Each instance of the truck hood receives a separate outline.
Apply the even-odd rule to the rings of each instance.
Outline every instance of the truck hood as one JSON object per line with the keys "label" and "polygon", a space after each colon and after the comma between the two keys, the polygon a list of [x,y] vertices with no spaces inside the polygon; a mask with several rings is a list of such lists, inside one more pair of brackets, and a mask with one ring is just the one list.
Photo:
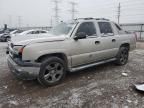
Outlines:
{"label": "truck hood", "polygon": [[62,41],[66,39],[66,35],[60,35],[58,36],[50,34],[40,34],[38,35],[18,35],[11,38],[11,43],[13,43],[15,45],[25,45],[33,43],[37,43],[48,42],[58,41]]}

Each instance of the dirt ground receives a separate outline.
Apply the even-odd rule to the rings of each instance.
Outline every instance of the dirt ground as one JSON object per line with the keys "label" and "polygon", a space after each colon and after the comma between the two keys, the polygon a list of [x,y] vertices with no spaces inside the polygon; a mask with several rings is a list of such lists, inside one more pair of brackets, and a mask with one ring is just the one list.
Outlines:
{"label": "dirt ground", "polygon": [[109,63],[73,73],[69,73],[63,82],[59,85],[52,87],[45,88],[40,85],[37,81],[22,81],[15,78],[10,72],[7,66],[6,59],[5,49],[6,47],[6,43],[0,43],[0,108],[23,108],[27,107],[32,108],[85,108],[144,108],[144,93],[139,93],[134,89],[133,84],[140,82],[144,82],[144,42],[142,43],[137,43],[137,49],[131,52],[128,64],[124,66],[117,66],[112,63]]}

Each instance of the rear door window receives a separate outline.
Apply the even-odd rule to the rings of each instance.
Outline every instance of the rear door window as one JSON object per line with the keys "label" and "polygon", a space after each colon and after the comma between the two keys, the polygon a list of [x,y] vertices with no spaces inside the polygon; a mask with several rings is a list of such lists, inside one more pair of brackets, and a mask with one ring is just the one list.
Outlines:
{"label": "rear door window", "polygon": [[103,34],[113,34],[113,31],[110,23],[108,22],[98,22],[99,27],[100,29],[100,33]]}

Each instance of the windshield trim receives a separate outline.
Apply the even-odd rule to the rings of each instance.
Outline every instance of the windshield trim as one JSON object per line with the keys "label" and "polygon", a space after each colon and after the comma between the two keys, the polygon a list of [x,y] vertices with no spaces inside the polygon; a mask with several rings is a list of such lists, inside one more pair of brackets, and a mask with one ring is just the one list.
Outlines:
{"label": "windshield trim", "polygon": [[76,22],[75,26],[73,27],[71,33],[70,32],[70,37],[72,37],[72,35],[74,32],[76,28],[79,23],[80,22]]}

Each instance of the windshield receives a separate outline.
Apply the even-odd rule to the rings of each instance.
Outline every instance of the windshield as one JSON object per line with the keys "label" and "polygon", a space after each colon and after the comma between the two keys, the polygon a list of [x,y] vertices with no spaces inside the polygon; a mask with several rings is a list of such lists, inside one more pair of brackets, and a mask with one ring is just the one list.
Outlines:
{"label": "windshield", "polygon": [[70,33],[71,30],[75,27],[77,23],[68,23],[62,22],[56,26],[55,27],[51,29],[49,33],[51,34],[58,35],[65,35],[69,33]]}

